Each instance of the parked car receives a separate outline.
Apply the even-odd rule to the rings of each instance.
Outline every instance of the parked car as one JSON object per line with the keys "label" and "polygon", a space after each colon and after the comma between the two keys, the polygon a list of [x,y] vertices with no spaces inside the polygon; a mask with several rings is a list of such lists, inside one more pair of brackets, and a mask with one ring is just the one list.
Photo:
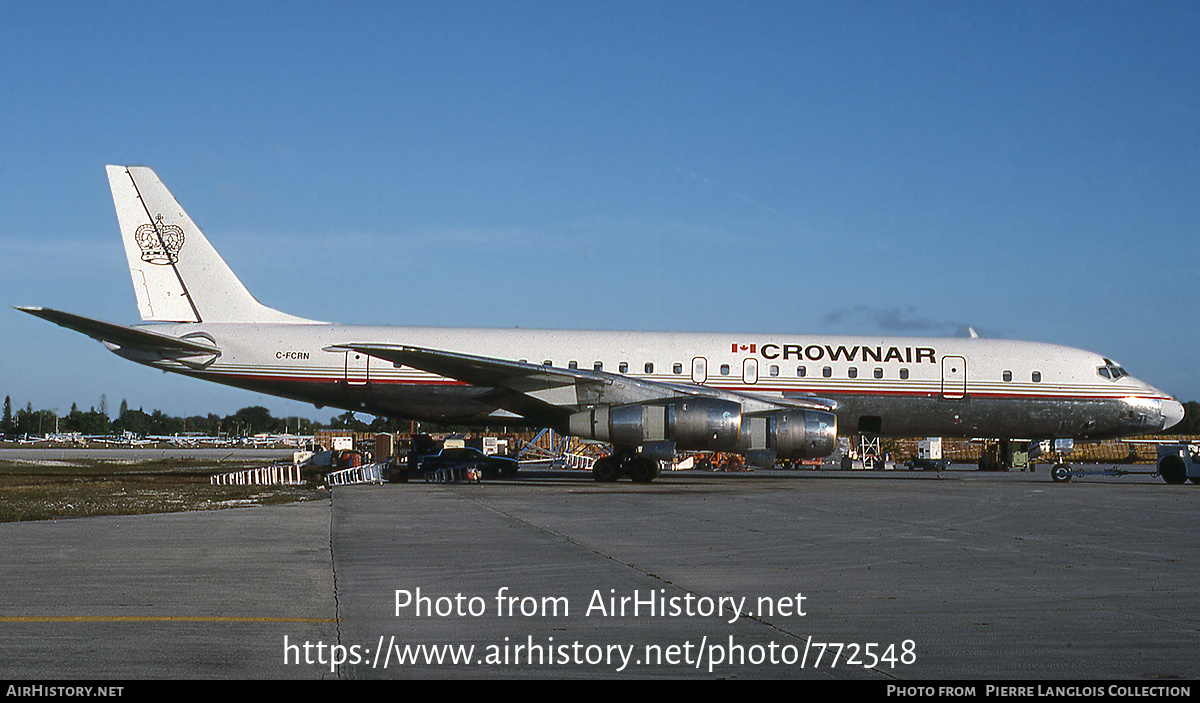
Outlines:
{"label": "parked car", "polygon": [[930,470],[937,471],[948,470],[950,463],[948,459],[918,459],[909,460],[906,464],[910,470]]}
{"label": "parked car", "polygon": [[485,475],[504,477],[511,477],[516,475],[518,470],[518,462],[514,459],[507,457],[486,455],[481,451],[472,447],[461,447],[457,448],[444,448],[437,454],[422,457],[419,462],[419,471],[424,472],[447,468],[469,468],[473,467],[481,469]]}

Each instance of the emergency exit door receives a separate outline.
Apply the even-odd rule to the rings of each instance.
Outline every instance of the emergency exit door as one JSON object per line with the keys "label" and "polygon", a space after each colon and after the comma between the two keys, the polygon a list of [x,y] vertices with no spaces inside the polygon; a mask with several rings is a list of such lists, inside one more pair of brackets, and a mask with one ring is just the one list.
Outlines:
{"label": "emergency exit door", "polygon": [[354,351],[346,351],[345,374],[346,382],[350,385],[365,385],[368,381],[368,375],[369,355]]}
{"label": "emergency exit door", "polygon": [[944,356],[942,362],[942,396],[947,399],[960,399],[965,397],[967,376],[966,359],[960,356]]}
{"label": "emergency exit door", "polygon": [[758,366],[756,358],[745,358],[743,365],[743,382],[746,384],[755,384],[758,380]]}

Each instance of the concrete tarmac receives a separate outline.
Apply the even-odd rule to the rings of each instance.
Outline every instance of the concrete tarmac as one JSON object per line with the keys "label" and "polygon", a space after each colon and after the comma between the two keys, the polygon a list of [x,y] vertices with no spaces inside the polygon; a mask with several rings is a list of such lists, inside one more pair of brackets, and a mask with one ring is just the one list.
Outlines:
{"label": "concrete tarmac", "polygon": [[332,672],[285,666],[281,651],[283,637],[331,641],[337,639],[331,562],[328,501],[202,512],[85,518],[0,524],[0,678],[35,680],[42,683],[59,679],[295,678],[332,677]]}
{"label": "concrete tarmac", "polygon": [[[217,512],[0,525],[0,676],[22,678],[100,677],[343,678],[648,677],[857,679],[879,681],[931,679],[1195,679],[1200,673],[1200,610],[1193,602],[1200,537],[1194,529],[1200,486],[1167,486],[1151,476],[1085,477],[1055,485],[1043,467],[1036,473],[826,471],[668,474],[649,485],[593,483],[583,473],[533,473],[511,481],[448,485],[418,483],[338,488],[329,502]],[[101,618],[124,615],[149,618],[113,622]]]}

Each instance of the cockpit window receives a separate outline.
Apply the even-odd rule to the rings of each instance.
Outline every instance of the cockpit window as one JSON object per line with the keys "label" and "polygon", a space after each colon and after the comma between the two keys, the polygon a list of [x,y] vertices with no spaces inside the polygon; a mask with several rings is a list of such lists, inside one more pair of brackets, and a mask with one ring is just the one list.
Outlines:
{"label": "cockpit window", "polygon": [[1104,358],[1105,365],[1097,368],[1097,372],[1101,377],[1112,380],[1116,380],[1129,375],[1123,368],[1109,359]]}

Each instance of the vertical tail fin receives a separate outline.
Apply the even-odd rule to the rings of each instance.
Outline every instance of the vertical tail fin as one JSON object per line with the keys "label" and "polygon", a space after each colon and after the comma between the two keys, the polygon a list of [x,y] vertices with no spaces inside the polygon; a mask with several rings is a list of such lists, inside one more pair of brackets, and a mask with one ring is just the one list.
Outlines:
{"label": "vertical tail fin", "polygon": [[146,167],[109,165],[107,171],[140,312],[143,321],[184,322],[254,322],[303,323],[311,321],[289,315],[261,304],[251,295],[152,170]]}

